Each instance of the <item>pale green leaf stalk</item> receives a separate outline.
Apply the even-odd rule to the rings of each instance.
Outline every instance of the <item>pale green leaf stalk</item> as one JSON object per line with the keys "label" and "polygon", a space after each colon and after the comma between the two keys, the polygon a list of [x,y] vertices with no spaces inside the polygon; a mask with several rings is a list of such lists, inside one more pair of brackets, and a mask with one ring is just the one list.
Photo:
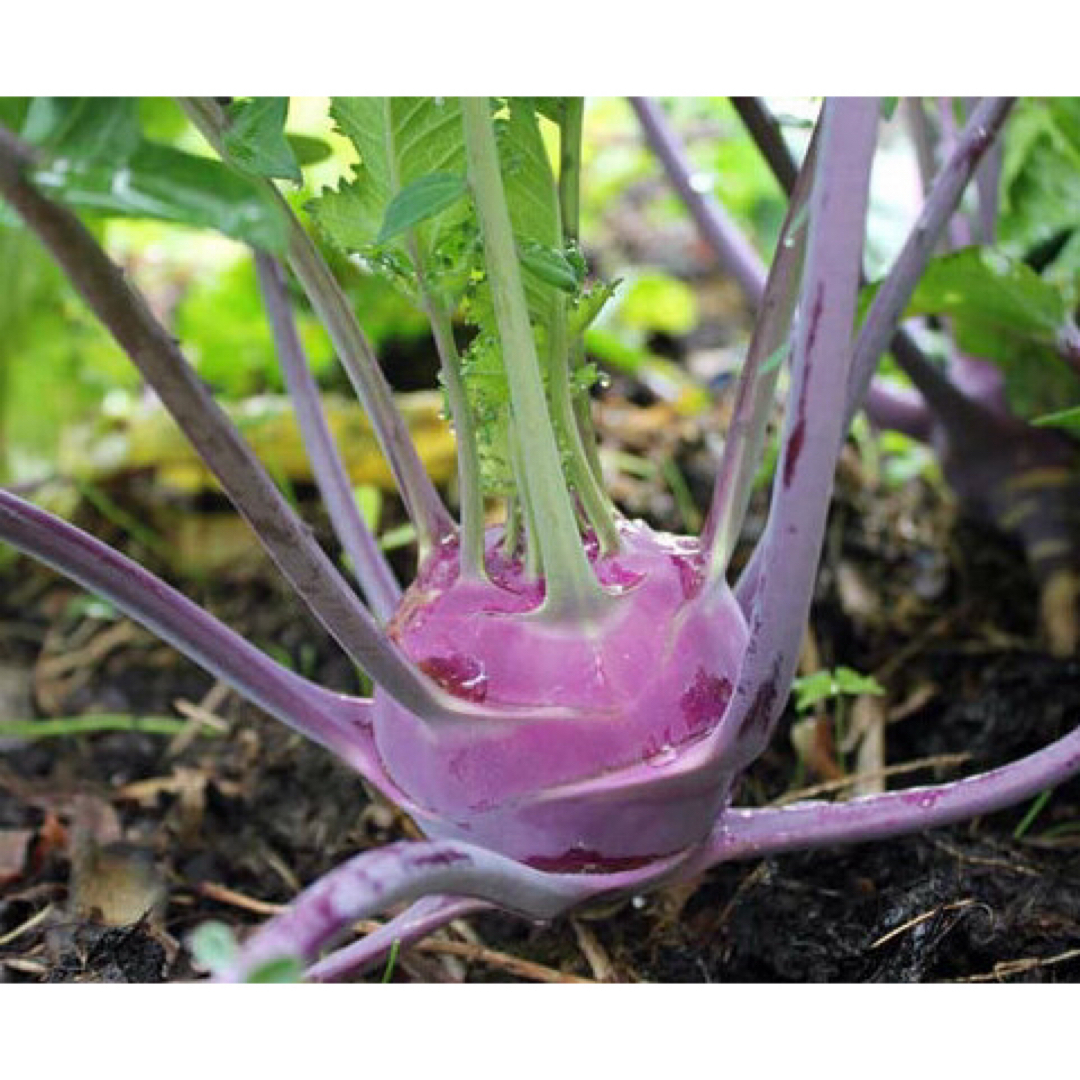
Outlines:
{"label": "pale green leaf stalk", "polygon": [[540,527],[538,542],[546,583],[545,616],[558,619],[596,615],[610,598],[595,579],[581,543],[572,501],[563,476],[561,457],[545,395],[543,378],[515,245],[515,234],[511,221],[487,98],[464,98],[462,104],[469,179],[481,227],[491,295],[510,388],[511,404],[523,460],[524,489],[520,494]]}
{"label": "pale green leaf stalk", "polygon": [[[580,188],[584,123],[584,98],[570,97],[564,100],[560,130],[559,196],[563,237],[568,246],[577,251],[580,239]],[[588,395],[580,394],[574,397],[573,406],[579,434],[593,483],[603,491],[603,478],[595,432],[591,420]],[[592,304],[592,311],[580,326],[571,330],[569,344],[570,370],[578,372],[585,363],[584,330],[614,290],[610,288],[606,290],[596,290],[582,298],[581,305]],[[601,538],[602,549],[606,542]]]}

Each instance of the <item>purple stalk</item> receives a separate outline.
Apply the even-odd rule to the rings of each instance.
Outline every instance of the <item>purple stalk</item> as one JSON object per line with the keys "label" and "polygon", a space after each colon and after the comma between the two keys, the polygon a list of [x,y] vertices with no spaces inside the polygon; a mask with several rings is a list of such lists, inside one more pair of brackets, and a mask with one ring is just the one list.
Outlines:
{"label": "purple stalk", "polygon": [[641,124],[648,142],[661,161],[673,185],[709,243],[722,262],[756,306],[760,304],[765,286],[766,272],[764,265],[739,228],[714,200],[710,200],[691,183],[693,171],[687,156],[657,103],[648,98],[633,97],[629,100]]}
{"label": "purple stalk", "polygon": [[940,234],[954,213],[964,189],[1006,118],[1015,98],[991,98],[979,103],[958,139],[955,148],[935,179],[919,216],[905,244],[875,296],[858,337],[847,406],[848,416],[852,415],[865,395],[880,357],[893,334],[895,326],[910,298],[926,264],[932,255]]}
{"label": "purple stalk", "polygon": [[1058,344],[1058,354],[1080,376],[1080,328],[1071,317],[1066,323],[1061,332]]}
{"label": "purple stalk", "polygon": [[389,790],[373,747],[369,701],[333,694],[282,667],[190,600],[133,561],[75,527],[0,488],[0,539],[57,569],[91,591],[105,597],[212,674],[231,685],[256,704],[303,735],[325,746],[382,790]]}
{"label": "purple stalk", "polygon": [[405,947],[422,939],[453,920],[492,907],[487,902],[436,895],[424,897],[368,935],[327,955],[307,969],[304,974],[305,982],[336,982],[350,975],[359,974],[385,961],[395,947]]}
{"label": "purple stalk", "polygon": [[929,361],[907,334],[896,334],[890,346],[898,364],[910,380],[930,411],[932,422],[940,423],[953,431],[964,431],[969,440],[977,436],[1000,440],[1003,436],[1002,421],[983,405],[967,394],[967,388],[956,385],[940,368]]}
{"label": "purple stalk", "polygon": [[932,417],[921,394],[917,391],[890,384],[879,379],[872,382],[863,405],[870,420],[876,427],[900,432],[925,444],[930,440],[932,432]]}
{"label": "purple stalk", "polygon": [[296,898],[288,909],[262,926],[245,942],[238,961],[217,976],[220,981],[243,981],[266,962],[291,956],[311,962],[323,947],[342,934],[354,921],[423,895],[442,894],[484,901],[529,918],[547,920],[598,894],[638,888],[666,875],[682,860],[682,855],[635,870],[609,874],[556,874],[539,871],[480,847],[454,841],[399,842],[356,856],[319,879]]}
{"label": "purple stalk", "polygon": [[917,96],[905,99],[904,104],[908,125],[915,151],[919,175],[922,187],[922,194],[924,198],[937,171],[935,152],[934,147],[935,141],[932,135],[923,100]]}
{"label": "purple stalk", "polygon": [[[762,295],[754,332],[739,376],[734,411],[714,485],[709,512],[701,534],[701,548],[711,556],[709,576],[712,581],[725,572],[749,503],[755,471],[759,468],[770,407],[772,403],[780,367],[776,355],[789,340],[805,254],[807,230],[797,223],[806,210],[817,153],[817,133],[799,173]],[[763,370],[768,363],[772,370]]]}
{"label": "purple stalk", "polygon": [[386,621],[396,608],[401,596],[401,590],[384,555],[360,514],[344,464],[337,450],[320,402],[318,389],[309,367],[291,310],[284,274],[279,264],[268,254],[256,252],[255,259],[260,286],[273,329],[279,358],[317,484],[338,538],[352,565],[358,581],[377,617]]}
{"label": "purple stalk", "polygon": [[709,863],[755,857],[834,844],[861,842],[942,826],[994,812],[1023,801],[1063,782],[1080,770],[1080,727],[1041,750],[1005,766],[950,783],[864,797],[841,803],[805,802],[778,808],[731,810],[721,819],[700,858]]}
{"label": "purple stalk", "polygon": [[[995,242],[999,205],[1001,180],[1004,162],[1004,147],[1001,139],[996,139],[985,155],[983,160],[976,171],[974,180],[978,197],[978,211],[979,243],[989,246]],[[967,102],[969,113],[974,103]]]}
{"label": "purple stalk", "polygon": [[[937,105],[940,124],[940,142],[944,157],[947,161],[954,154],[958,141],[957,121],[954,111],[954,100],[946,97],[938,99]],[[950,216],[947,223],[950,247],[955,250],[971,246],[974,242],[971,224],[963,213],[957,212]]]}
{"label": "purple stalk", "polygon": [[[929,405],[934,408],[955,411],[966,421],[972,409],[963,410],[963,398],[925,357],[916,342],[903,328],[895,328],[889,347],[901,368],[912,380]],[[760,99],[733,99],[748,130],[781,186],[787,191],[790,187],[787,178],[796,174],[797,166],[783,139],[776,137],[780,129]],[[932,150],[928,141],[929,134],[919,99],[908,99],[908,103],[921,125],[916,123],[916,142],[924,188],[929,188],[934,172]],[[752,580],[744,589],[740,581],[740,594],[752,591]],[[890,396],[892,388],[882,387],[881,399]],[[912,413],[907,419],[910,423],[918,420]],[[744,573],[752,570],[755,560]]]}
{"label": "purple stalk", "polygon": [[716,754],[739,767],[760,754],[786,701],[808,616],[837,460],[846,428],[844,407],[852,354],[851,343],[877,123],[878,100],[843,98],[828,101],[821,116],[820,155],[811,200],[808,246],[780,456],[762,551],[748,644],[732,701],[716,732]]}
{"label": "purple stalk", "polygon": [[[916,343],[901,329],[897,329],[890,344],[898,361],[929,403],[967,420],[974,408],[923,357]],[[779,127],[760,99],[733,99],[741,117],[782,187],[790,193],[794,188],[794,178],[801,174],[781,135]],[[886,385],[874,388],[874,406],[887,410],[889,417],[905,424],[916,437],[925,437],[929,418],[919,413],[918,400],[910,396],[902,400],[899,391]],[[696,219],[703,225],[703,234],[722,263],[733,246],[713,243],[713,237],[726,236],[733,227],[713,198],[695,192]],[[703,548],[709,548],[719,514],[720,492],[728,491],[729,475],[735,466],[730,454],[750,460],[754,456],[742,452],[739,441],[729,438],[718,474],[713,503],[703,532]],[[733,427],[747,428],[746,414],[751,411],[751,401],[760,405],[764,388],[754,377],[753,344],[740,377]],[[688,161],[669,127],[665,127],[665,163],[681,195],[693,191]],[[736,596],[744,611],[749,611],[757,586],[761,555],[755,550],[736,587]],[[755,276],[744,273],[752,287],[746,295],[758,307],[773,303],[775,298],[764,299],[765,282],[758,283]],[[779,272],[777,264],[787,261],[791,266],[794,253],[780,245],[770,275]],[[760,314],[754,337],[762,333],[763,312]],[[886,411],[878,411],[879,420],[885,421]],[[790,207],[786,227],[792,216]],[[772,349],[762,350],[767,357]]]}

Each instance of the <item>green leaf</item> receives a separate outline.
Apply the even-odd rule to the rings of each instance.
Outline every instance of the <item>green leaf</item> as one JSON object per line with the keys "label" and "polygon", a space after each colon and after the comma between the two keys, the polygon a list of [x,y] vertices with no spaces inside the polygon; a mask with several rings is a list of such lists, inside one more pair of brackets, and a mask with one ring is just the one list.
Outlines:
{"label": "green leaf", "polygon": [[1080,406],[1071,408],[1033,418],[1032,423],[1038,426],[1057,427],[1080,434]]}
{"label": "green leaf", "polygon": [[841,666],[833,670],[824,669],[793,680],[793,688],[796,693],[796,709],[800,712],[808,711],[824,701],[841,696],[855,696],[867,694],[877,696],[883,695],[886,691],[873,677],[864,675],[848,667]]}
{"label": "green leaf", "polygon": [[277,253],[284,252],[288,223],[274,202],[256,190],[252,183],[224,164],[155,143],[143,142],[121,167],[105,163],[59,159],[34,172],[34,182],[73,207],[126,216],[152,218],[186,225],[213,228],[237,240]]}
{"label": "green leaf", "polygon": [[[497,122],[497,139],[507,203],[514,235],[519,251],[542,249],[558,251],[562,244],[556,181],[535,113],[527,100],[511,98],[508,103],[509,116]],[[549,315],[554,297],[551,286],[541,282],[534,276],[524,282],[531,314],[543,321]]]}
{"label": "green leaf", "polygon": [[850,695],[865,695],[884,696],[885,690],[873,676],[865,675],[849,667],[840,666],[834,670],[836,693]]}
{"label": "green leaf", "polygon": [[245,981],[250,984],[275,984],[298,983],[302,981],[304,966],[298,959],[286,957],[267,961],[250,973]]}
{"label": "green leaf", "polygon": [[201,924],[189,936],[188,945],[196,961],[211,972],[216,972],[226,967],[235,960],[239,952],[239,945],[231,928],[220,921],[212,920]]}
{"label": "green leaf", "polygon": [[561,251],[534,244],[527,244],[518,248],[518,256],[522,267],[542,283],[553,286],[563,292],[574,295],[578,292],[582,283],[578,270],[568,257]]}
{"label": "green leaf", "polygon": [[17,132],[21,130],[32,100],[28,98],[11,97],[0,96],[0,123],[12,131]]}
{"label": "green leaf", "polygon": [[75,98],[37,97],[31,100],[21,134],[27,141],[50,152],[53,157],[107,163],[117,165],[127,160],[138,148],[142,139],[138,99],[117,97]]}
{"label": "green leaf", "polygon": [[631,280],[622,297],[617,309],[619,322],[643,332],[659,331],[678,338],[690,332],[698,322],[698,306],[695,293],[686,283],[671,275],[656,270],[638,274]]}
{"label": "green leaf", "polygon": [[580,337],[591,326],[622,283],[620,279],[609,283],[601,282],[592,283],[578,297],[569,313],[568,330],[573,337]]}
{"label": "green leaf", "polygon": [[286,138],[291,148],[293,155],[300,166],[314,165],[329,159],[333,154],[333,148],[323,139],[310,135],[295,133],[287,133]]}
{"label": "green leaf", "polygon": [[233,165],[249,175],[289,180],[299,185],[304,181],[295,155],[284,130],[288,112],[289,101],[288,97],[260,97],[233,103],[229,109],[229,127],[222,140],[224,154]]}
{"label": "green leaf", "polygon": [[1006,249],[1021,256],[1061,234],[1080,227],[1080,104],[1076,99],[1024,100],[1019,103],[1006,130],[1006,150],[1002,184],[1003,206],[1000,221],[1000,239]]}
{"label": "green leaf", "polygon": [[1003,335],[1002,347],[1019,340],[1032,340],[1047,344],[1054,342],[1067,314],[1066,306],[1059,291],[1022,262],[997,252],[976,248],[968,248],[930,261],[907,307],[906,315],[945,315],[953,319],[959,332],[969,323]]}
{"label": "green leaf", "polygon": [[376,242],[381,245],[454,205],[466,192],[467,184],[464,176],[443,172],[436,172],[416,179],[395,194],[388,205]]}
{"label": "green leaf", "polygon": [[[370,257],[377,255],[380,247],[388,246],[405,256],[409,254],[399,234],[384,242],[380,240],[389,207],[397,195],[416,181],[435,173],[463,177],[466,171],[460,109],[456,99],[426,98],[341,97],[332,99],[331,115],[340,131],[351,141],[360,158],[353,180],[323,193],[308,206],[323,233],[346,252]],[[419,222],[416,232],[416,250],[425,268],[434,268],[435,255],[444,236],[442,210]]]}
{"label": "green leaf", "polygon": [[536,97],[531,100],[539,114],[559,125],[563,124],[567,99],[566,97]]}
{"label": "green leaf", "polygon": [[[969,248],[931,260],[904,315],[936,315],[949,317],[953,338],[964,353],[996,363],[1003,371],[1008,402],[1017,415],[1025,419],[1072,405],[1080,394],[1080,381],[1058,354],[1058,339],[1068,317],[1068,307],[1061,288],[1045,280],[1023,262],[994,250]],[[859,298],[865,309],[874,293],[873,286]]]}

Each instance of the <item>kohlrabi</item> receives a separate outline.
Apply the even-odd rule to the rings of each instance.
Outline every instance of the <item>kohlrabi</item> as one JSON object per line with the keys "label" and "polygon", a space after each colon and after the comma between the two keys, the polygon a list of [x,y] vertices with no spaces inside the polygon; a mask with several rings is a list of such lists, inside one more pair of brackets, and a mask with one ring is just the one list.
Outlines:
{"label": "kohlrabi", "polygon": [[[685,878],[721,860],[927,828],[1019,801],[1080,768],[1080,732],[1009,767],[951,784],[859,799],[758,810],[731,807],[735,781],[766,746],[790,691],[808,613],[838,454],[850,416],[945,222],[1009,110],[1009,101],[982,102],[932,186],[909,251],[877,291],[856,345],[857,296],[880,103],[865,99],[826,100],[792,196],[743,370],[709,514],[700,538],[668,536],[620,515],[604,492],[588,406],[592,372],[581,339],[612,289],[591,279],[579,246],[578,199],[583,101],[565,98],[358,98],[333,101],[333,119],[358,153],[355,175],[308,207],[320,236],[394,282],[426,312],[438,348],[443,389],[458,445],[460,521],[455,523],[423,469],[376,360],[324,257],[272,178],[297,179],[280,101],[184,99],[186,112],[228,165],[199,160],[246,187],[252,217],[230,216],[226,225],[252,245],[280,357],[316,477],[363,600],[289,506],[139,294],[65,203],[130,213],[154,211],[121,202],[129,190],[161,191],[168,158],[115,108],[98,139],[78,138],[78,118],[37,140],[0,130],[0,193],[45,244],[184,430],[295,590],[377,688],[371,701],[323,690],[282,667],[126,557],[9,492],[0,492],[0,537],[102,594],[272,714],[332,751],[414,818],[429,839],[366,852],[320,879],[246,942],[219,976],[245,980],[267,963],[296,957],[316,981],[364,967],[462,913],[494,905],[533,919]],[[418,537],[419,571],[403,592],[357,512],[294,327],[283,261],[321,318],[376,430]],[[787,404],[767,528],[739,582],[729,583],[728,566],[757,470],[779,371],[788,362]],[[370,937],[323,955],[357,918],[407,900],[413,905]],[[180,196],[160,214],[182,220],[191,208]],[[102,182],[127,170],[128,188]],[[558,141],[555,170],[544,129]]]}

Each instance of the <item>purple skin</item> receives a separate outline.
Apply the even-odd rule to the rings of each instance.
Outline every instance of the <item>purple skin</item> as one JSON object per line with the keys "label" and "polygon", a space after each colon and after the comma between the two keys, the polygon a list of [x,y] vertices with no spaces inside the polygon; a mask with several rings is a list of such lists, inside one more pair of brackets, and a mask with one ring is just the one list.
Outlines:
{"label": "purple skin", "polygon": [[[459,574],[457,538],[447,535],[433,548],[385,629],[374,623],[315,550],[287,505],[273,497],[227,419],[180,376],[175,346],[71,214],[35,193],[23,176],[27,150],[0,129],[0,191],[50,247],[87,300],[190,426],[204,456],[311,607],[380,684],[372,702],[331,693],[286,671],[152,575],[90,536],[0,490],[0,537],[105,596],[277,717],[332,751],[415,817],[431,840],[367,852],[324,876],[246,942],[237,961],[218,978],[243,980],[267,960],[302,957],[312,980],[334,979],[379,962],[396,942],[406,945],[462,914],[494,905],[533,919],[548,919],[593,900],[624,896],[696,875],[717,862],[800,848],[885,837],[986,813],[1028,797],[1080,769],[1080,732],[1000,770],[950,784],[835,804],[800,804],[780,810],[729,808],[733,782],[766,745],[785,704],[809,607],[856,350],[851,339],[877,104],[848,98],[826,105],[812,190],[801,299],[792,337],[792,384],[769,525],[737,594],[708,574],[700,544],[620,520],[618,552],[600,557],[595,538],[583,538],[589,565],[612,602],[580,624],[543,617],[544,586],[504,553],[499,529],[487,536],[487,582]],[[318,958],[359,918],[406,900],[413,905],[369,938]],[[359,578],[392,595],[383,566],[359,567]],[[279,340],[292,340],[283,306],[270,300]],[[334,483],[330,449],[321,446],[322,475]],[[253,483],[268,496],[255,506],[248,490]]]}
{"label": "purple skin", "polygon": [[492,583],[460,580],[456,550],[450,546],[428,560],[390,625],[390,634],[415,664],[451,692],[492,706],[523,705],[554,699],[572,710],[569,718],[427,725],[379,691],[374,703],[374,740],[388,773],[401,788],[426,833],[497,848],[527,864],[548,869],[598,869],[669,854],[703,838],[728,795],[730,775],[707,790],[686,792],[669,813],[658,815],[648,793],[633,791],[590,810],[572,795],[561,799],[558,788],[614,774],[630,766],[660,767],[714,730],[729,703],[747,639],[746,622],[726,583],[702,589],[697,541],[655,533],[643,524],[619,523],[621,550],[614,556],[598,558],[595,542],[588,546],[598,580],[620,596],[612,611],[585,631],[537,619],[543,584],[526,578],[520,562],[497,558],[501,529],[488,535]]}

